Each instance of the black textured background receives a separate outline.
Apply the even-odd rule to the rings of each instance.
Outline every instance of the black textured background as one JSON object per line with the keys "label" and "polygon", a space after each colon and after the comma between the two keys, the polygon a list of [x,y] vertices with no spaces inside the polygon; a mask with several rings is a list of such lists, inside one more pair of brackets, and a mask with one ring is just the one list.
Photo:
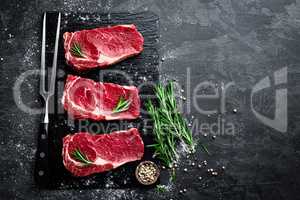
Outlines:
{"label": "black textured background", "polygon": [[[184,1],[176,0],[115,0],[95,1],[75,0],[33,1],[1,0],[0,5],[0,36],[1,40],[0,61],[0,102],[1,107],[0,142],[0,195],[1,199],[169,199],[260,199],[264,200],[289,199],[300,199],[300,177],[299,173],[300,163],[299,106],[299,92],[300,14],[300,2],[295,0],[188,0]],[[170,185],[167,180],[168,192],[158,193],[154,190],[127,189],[123,190],[98,189],[92,190],[64,190],[39,191],[35,186],[33,180],[33,168],[39,119],[39,115],[30,115],[20,110],[17,106],[20,102],[13,99],[13,86],[23,72],[39,69],[39,54],[40,44],[38,40],[40,32],[41,13],[45,10],[91,12],[114,12],[125,11],[136,12],[148,10],[156,13],[160,18],[160,57],[164,59],[160,64],[161,81],[176,79],[182,87],[186,86],[186,70],[189,66],[192,75],[190,79],[192,88],[200,81],[208,80],[216,84],[217,89],[223,83],[234,81],[236,85],[227,94],[227,111],[222,117],[234,123],[237,131],[234,136],[223,135],[213,139],[195,134],[206,144],[212,153],[211,157],[203,154],[200,147],[192,158],[181,157],[176,183]],[[249,105],[249,97],[253,85],[266,76],[271,76],[273,72],[283,67],[288,67],[288,132],[281,133],[264,125],[254,117]],[[40,106],[38,91],[38,77],[32,74],[32,78],[26,80],[22,86],[22,100],[29,106]],[[197,169],[189,165],[190,162],[201,163],[205,158],[208,162],[208,168],[218,169],[222,166],[226,167],[225,173],[213,178],[204,171],[207,169]],[[270,114],[275,105],[273,95],[266,95],[266,97],[255,101],[255,108],[265,113]],[[185,110],[187,118],[192,119],[192,115],[201,122],[216,121],[217,116],[209,116],[198,114],[192,109],[190,114]],[[184,195],[179,194],[179,190],[184,188],[188,189]],[[232,112],[233,107],[238,109],[237,115]],[[198,176],[202,176],[204,180],[198,180]],[[186,167],[188,172],[182,171]]]}

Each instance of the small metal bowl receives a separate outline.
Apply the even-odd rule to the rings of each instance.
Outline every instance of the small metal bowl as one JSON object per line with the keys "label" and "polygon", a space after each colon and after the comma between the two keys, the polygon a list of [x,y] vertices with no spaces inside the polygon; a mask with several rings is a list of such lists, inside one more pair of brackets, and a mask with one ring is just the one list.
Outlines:
{"label": "small metal bowl", "polygon": [[[143,184],[144,185],[151,185],[155,183],[160,175],[160,171],[158,167],[154,162],[150,161],[143,161],[137,166],[135,171],[135,175],[139,183]],[[141,171],[145,169],[153,169],[155,174],[147,176],[147,174],[141,174]]]}

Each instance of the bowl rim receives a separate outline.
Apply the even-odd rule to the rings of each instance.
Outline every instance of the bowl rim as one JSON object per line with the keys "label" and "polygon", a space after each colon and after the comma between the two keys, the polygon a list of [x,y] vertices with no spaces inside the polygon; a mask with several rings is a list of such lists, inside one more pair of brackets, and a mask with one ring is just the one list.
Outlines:
{"label": "bowl rim", "polygon": [[[160,170],[158,166],[153,161],[145,160],[147,161],[143,161],[138,164],[136,168],[135,173],[136,178],[138,181],[140,183],[144,185],[151,185],[155,183],[156,181],[157,183],[158,178],[160,175]],[[144,182],[139,178],[138,173],[141,166],[145,164],[150,164],[154,166],[156,170],[156,175],[154,176],[154,180],[150,182]]]}

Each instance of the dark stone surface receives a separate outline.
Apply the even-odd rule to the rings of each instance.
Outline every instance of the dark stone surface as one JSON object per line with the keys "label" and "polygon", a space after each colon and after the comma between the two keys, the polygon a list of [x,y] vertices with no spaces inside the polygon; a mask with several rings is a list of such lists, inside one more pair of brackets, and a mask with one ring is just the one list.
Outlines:
{"label": "dark stone surface", "polygon": [[[300,177],[299,172],[300,162],[299,107],[298,100],[299,96],[300,32],[300,2],[291,0],[258,1],[246,0],[190,0],[186,1],[172,0],[165,1],[143,0],[122,0],[90,1],[76,0],[32,1],[2,0],[0,8],[0,31],[1,46],[0,57],[0,101],[1,109],[0,142],[1,146],[0,189],[1,199],[177,199],[271,199],[299,199]],[[14,88],[16,81],[21,79],[24,72],[39,69],[40,21],[41,13],[46,10],[84,12],[114,12],[125,11],[135,12],[150,10],[159,15],[161,31],[160,46],[160,55],[164,61],[160,63],[161,81],[176,79],[181,86],[186,88],[185,93],[188,101],[184,101],[184,111],[189,120],[194,116],[194,126],[197,121],[202,124],[208,123],[212,125],[222,119],[234,125],[234,135],[220,134],[213,140],[210,135],[206,138],[194,129],[195,137],[206,144],[212,155],[208,156],[202,152],[200,145],[192,160],[197,164],[206,159],[209,165],[200,170],[188,165],[191,159],[185,156],[180,159],[176,182],[172,185],[165,180],[169,190],[163,193],[158,193],[154,190],[109,190],[100,188],[95,190],[38,190],[33,181],[33,172],[36,138],[40,116],[28,114],[19,109],[20,102],[25,102],[29,106],[38,108],[41,104],[38,93],[38,76],[33,75],[22,83],[22,101],[14,96]],[[287,86],[280,86],[288,89],[288,124],[286,132],[277,131],[261,123],[251,111],[250,95],[254,85],[266,76],[270,77],[272,85],[274,72],[287,66],[288,74]],[[195,95],[189,93],[189,87],[192,92],[201,81],[210,81],[218,89],[230,82],[236,83],[226,91],[226,112],[209,116],[199,113],[193,103],[190,110],[188,106]],[[270,91],[266,90],[253,99],[254,109],[270,117],[274,116],[275,103],[274,96],[276,87],[271,87]],[[202,108],[219,108],[219,100],[200,101]],[[227,169],[216,177],[212,177],[205,172],[209,168],[218,169],[225,165]],[[187,192],[182,195],[178,191],[187,187]],[[210,92],[211,88],[207,88],[203,92]],[[203,180],[198,180],[198,176],[202,176]],[[231,112],[236,107],[237,113]],[[188,172],[182,171],[186,167]],[[187,75],[188,70],[191,75]]]}

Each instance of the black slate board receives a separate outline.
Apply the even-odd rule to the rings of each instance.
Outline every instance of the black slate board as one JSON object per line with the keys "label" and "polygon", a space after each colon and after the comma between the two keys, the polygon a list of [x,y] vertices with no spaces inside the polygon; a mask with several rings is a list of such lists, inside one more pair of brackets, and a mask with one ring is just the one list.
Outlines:
{"label": "black slate board", "polygon": [[[118,130],[125,130],[131,127],[135,127],[139,129],[145,145],[153,143],[151,133],[152,133],[151,124],[145,112],[142,112],[140,119],[128,121],[124,120],[120,121],[99,122],[88,120],[72,120],[62,108],[61,100],[65,80],[67,75],[71,74],[92,79],[96,81],[110,82],[125,85],[145,86],[140,88],[140,92],[142,104],[142,109],[144,108],[145,98],[148,95],[153,95],[153,83],[157,83],[159,78],[158,67],[158,59],[159,59],[157,47],[158,43],[158,17],[154,14],[150,12],[137,13],[139,14],[121,13],[99,14],[95,13],[91,14],[62,13],[62,19],[61,34],[58,61],[57,81],[56,90],[51,106],[52,114],[50,118],[51,122],[49,137],[49,143],[50,154],[49,158],[51,178],[49,188],[58,189],[72,189],[77,188],[81,189],[90,188],[118,188],[139,187],[134,175],[134,170],[139,161],[126,164],[112,171],[81,178],[74,177],[64,168],[61,155],[62,145],[62,139],[65,135],[82,131],[88,131],[94,134],[108,133]],[[71,32],[84,29],[89,29],[104,26],[120,24],[131,24],[135,24],[144,37],[145,41],[144,47],[144,51],[139,55],[114,65],[106,69],[97,69],[86,72],[77,72],[67,65],[64,58],[63,41],[62,34],[67,31]],[[53,54],[56,22],[58,13],[47,13],[47,35],[46,64],[50,69]],[[152,160],[152,150],[145,147],[145,154],[143,160]],[[126,73],[133,82],[129,82],[119,73]]]}

